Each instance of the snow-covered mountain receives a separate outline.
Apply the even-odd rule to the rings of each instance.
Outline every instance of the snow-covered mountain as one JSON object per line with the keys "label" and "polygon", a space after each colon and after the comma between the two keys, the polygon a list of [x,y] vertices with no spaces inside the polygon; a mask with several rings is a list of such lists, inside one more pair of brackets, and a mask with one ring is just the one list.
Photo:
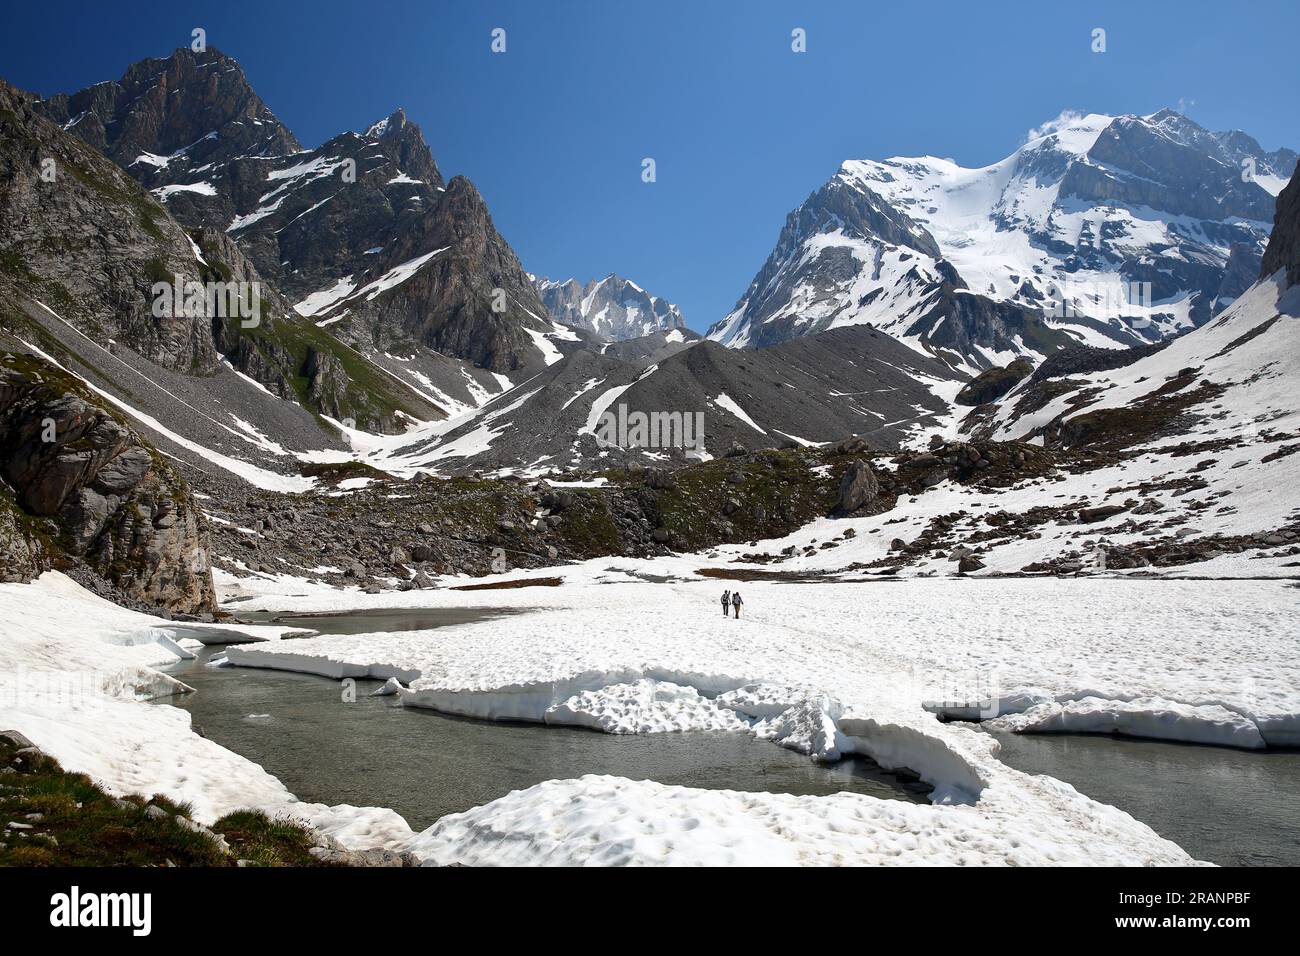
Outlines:
{"label": "snow-covered mountain", "polygon": [[1298,179],[1279,196],[1277,220],[1258,281],[1208,324],[1153,350],[1149,347],[1122,351],[1074,350],[1051,357],[1012,389],[994,406],[986,406],[967,417],[967,428],[996,439],[1037,439],[1049,445],[1097,450],[1174,443],[1163,450],[1173,458],[1187,458],[1183,442],[1193,441],[1217,458],[1194,461],[1195,473],[1203,477],[1222,471],[1224,479],[1248,477],[1238,457],[1255,458],[1265,450],[1276,453],[1260,464],[1292,455],[1300,446],[1280,443],[1294,438],[1300,410],[1294,397],[1300,374],[1297,346],[1300,342],[1300,243],[1300,183]]}
{"label": "snow-covered mountain", "polygon": [[359,133],[348,131],[306,151],[257,96],[237,62],[211,46],[201,53],[181,48],[165,59],[147,59],[130,67],[121,79],[39,102],[40,111],[113,159],[144,186],[182,226],[224,231],[268,280],[274,283],[301,312],[380,363],[392,353],[417,358],[431,377],[440,361],[429,350],[500,374],[553,361],[574,335],[551,322],[512,249],[494,227],[485,203],[469,179],[458,175],[445,183],[419,128],[400,108]]}
{"label": "snow-covered mountain", "polygon": [[564,324],[586,330],[611,342],[640,338],[657,332],[685,328],[684,318],[676,305],[649,293],[634,282],[611,273],[603,279],[582,284],[573,278],[562,281],[553,281],[544,277],[530,276],[543,302],[554,317]]}
{"label": "snow-covered mountain", "polygon": [[[1032,132],[1024,146],[992,166],[972,170],[936,157],[852,160],[787,218],[778,245],[732,313],[709,329],[709,337],[733,347],[762,346],[829,328],[867,322],[927,351],[957,350],[963,363],[974,369],[1005,363],[1012,353],[1040,357],[1073,342],[1114,348],[1155,340],[1202,324],[1238,296],[1256,273],[1273,218],[1273,200],[1295,168],[1296,154],[1286,149],[1268,153],[1243,132],[1212,133],[1169,109],[1147,116],[1066,115]],[[1001,322],[981,327],[970,318],[993,313]]]}

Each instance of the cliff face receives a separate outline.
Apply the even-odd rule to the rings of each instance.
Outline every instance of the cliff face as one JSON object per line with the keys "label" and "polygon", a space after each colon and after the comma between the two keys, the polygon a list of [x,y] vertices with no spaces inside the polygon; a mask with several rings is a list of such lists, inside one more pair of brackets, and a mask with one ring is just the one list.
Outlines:
{"label": "cliff face", "polygon": [[1261,277],[1268,277],[1279,269],[1286,269],[1288,285],[1300,282],[1300,176],[1296,176],[1279,194],[1276,203],[1276,216],[1273,231],[1262,261]]}
{"label": "cliff face", "polygon": [[39,114],[28,95],[0,80],[0,277],[12,281],[101,343],[113,338],[162,367],[182,371],[215,370],[220,360],[207,329],[185,316],[153,314],[151,288],[155,281],[179,276],[181,281],[201,280],[200,267],[183,230],[119,167]]}
{"label": "cliff face", "polygon": [[155,449],[122,423],[61,370],[30,355],[0,351],[0,560],[8,580],[24,580],[51,567],[81,563],[134,600],[183,612],[213,611],[216,605],[206,533],[187,485]]}
{"label": "cliff face", "polygon": [[[367,329],[376,348],[394,347],[405,341],[416,341],[445,354],[464,358],[491,371],[508,372],[525,365],[536,349],[526,329],[547,329],[546,311],[511,248],[497,232],[481,195],[467,178],[456,176],[449,182],[436,207],[395,244],[390,262],[409,262],[431,250],[440,250],[410,279],[372,301],[344,300],[357,317],[349,320],[352,330]],[[502,312],[492,308],[499,289],[504,293]]]}

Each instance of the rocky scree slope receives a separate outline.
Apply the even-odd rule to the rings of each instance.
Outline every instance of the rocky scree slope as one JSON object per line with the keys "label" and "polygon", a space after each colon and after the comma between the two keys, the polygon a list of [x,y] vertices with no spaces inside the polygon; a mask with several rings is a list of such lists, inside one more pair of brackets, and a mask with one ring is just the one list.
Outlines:
{"label": "rocky scree slope", "polygon": [[[632,463],[673,468],[691,459],[720,456],[737,446],[747,450],[835,442],[847,434],[861,434],[878,447],[891,448],[937,425],[948,414],[948,400],[965,378],[943,362],[921,355],[874,328],[858,327],[832,330],[762,350],[728,350],[712,342],[654,344],[665,332],[644,340],[628,340],[598,352],[578,351],[482,407],[478,414],[426,440],[415,440],[401,452],[401,464],[446,473],[517,471],[537,475],[552,469],[599,468]],[[601,444],[603,417],[630,417],[675,415],[703,445],[689,450],[626,435],[619,445]]]}

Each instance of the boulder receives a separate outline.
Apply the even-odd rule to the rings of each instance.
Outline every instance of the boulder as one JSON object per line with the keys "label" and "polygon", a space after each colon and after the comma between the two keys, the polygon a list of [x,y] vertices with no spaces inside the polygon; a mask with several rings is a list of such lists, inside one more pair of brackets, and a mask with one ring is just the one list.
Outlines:
{"label": "boulder", "polygon": [[1120,504],[1080,508],[1078,515],[1080,523],[1095,523],[1122,513],[1127,510],[1127,506]]}
{"label": "boulder", "polygon": [[879,494],[880,489],[878,480],[869,465],[860,458],[853,460],[845,471],[841,480],[837,505],[837,511],[842,514],[852,514],[875,499]]}

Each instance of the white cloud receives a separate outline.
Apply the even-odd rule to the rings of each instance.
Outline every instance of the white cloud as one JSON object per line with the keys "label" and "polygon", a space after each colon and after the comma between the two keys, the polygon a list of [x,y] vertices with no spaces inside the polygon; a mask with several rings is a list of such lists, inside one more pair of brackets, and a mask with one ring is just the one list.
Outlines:
{"label": "white cloud", "polygon": [[1032,128],[1027,132],[1025,140],[1026,143],[1046,136],[1082,119],[1084,114],[1075,110],[1065,109],[1058,116],[1036,127]]}

